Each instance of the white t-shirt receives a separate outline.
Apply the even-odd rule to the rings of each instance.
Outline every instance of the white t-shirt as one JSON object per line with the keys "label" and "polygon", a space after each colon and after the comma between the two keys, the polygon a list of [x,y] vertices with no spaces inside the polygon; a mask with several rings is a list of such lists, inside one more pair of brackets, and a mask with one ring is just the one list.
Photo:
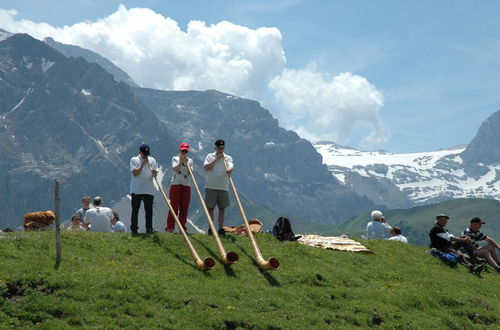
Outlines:
{"label": "white t-shirt", "polygon": [[388,240],[394,241],[398,241],[404,243],[408,243],[407,239],[405,239],[407,238],[401,235],[396,235],[394,236],[393,236],[387,239]]}
{"label": "white t-shirt", "polygon": [[89,222],[91,225],[91,231],[96,232],[112,232],[111,224],[111,220],[114,216],[111,209],[106,207],[100,207],[100,206],[93,209],[89,209],[86,213],[84,220],[84,222]]}
{"label": "white t-shirt", "polygon": [[[229,180],[224,163],[225,160],[228,169],[233,169],[233,161],[231,156],[224,154],[224,162],[222,159],[217,161],[214,166],[211,170],[206,171],[206,183],[205,188],[229,191]],[[205,165],[209,164],[217,158],[216,154],[215,152],[207,155],[205,159],[204,164]]]}
{"label": "white t-shirt", "polygon": [[127,232],[126,227],[124,223],[120,221],[117,221],[113,227],[112,225],[112,231],[115,232]]}
{"label": "white t-shirt", "polygon": [[390,225],[377,221],[372,221],[367,224],[366,231],[366,238],[369,239],[382,239],[386,238],[388,232],[390,232],[392,228]]}
{"label": "white t-shirt", "polygon": [[84,227],[80,226],[79,226],[76,228],[75,228],[72,226],[71,226],[66,229],[69,231],[86,231],[86,229]]}
{"label": "white t-shirt", "polygon": [[[144,166],[141,172],[138,176],[134,176],[132,172],[136,169],[140,167],[143,162],[141,155],[131,158],[130,163],[131,180],[130,189],[130,194],[144,194],[155,195],[157,189],[154,183],[152,173],[148,165]],[[156,160],[152,157],[148,157],[151,166],[153,170],[157,170],[157,165]]]}
{"label": "white t-shirt", "polygon": [[[178,185],[191,186],[191,177],[188,170],[186,166],[182,165],[178,171],[173,171],[171,182],[172,185]],[[175,155],[172,159],[172,168],[176,167],[180,162],[180,157]],[[192,170],[193,160],[190,158],[188,158],[188,164],[191,168]]]}

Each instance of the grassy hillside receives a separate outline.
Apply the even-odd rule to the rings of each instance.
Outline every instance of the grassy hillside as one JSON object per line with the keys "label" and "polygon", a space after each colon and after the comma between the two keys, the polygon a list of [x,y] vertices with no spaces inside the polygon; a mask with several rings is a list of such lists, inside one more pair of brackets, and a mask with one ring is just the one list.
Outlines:
{"label": "grassy hillside", "polygon": [[[425,248],[386,241],[369,241],[364,243],[376,254],[363,254],[326,250],[300,245],[294,242],[280,243],[269,235],[257,235],[264,257],[274,256],[281,261],[282,269],[271,272],[260,271],[255,267],[248,242],[246,237],[225,238],[226,248],[240,254],[240,261],[229,268],[218,263],[215,269],[205,273],[196,269],[180,235],[164,234],[134,237],[126,234],[107,234],[63,232],[63,259],[59,270],[54,269],[53,232],[27,233],[10,233],[0,240],[0,328],[102,328],[231,329],[305,329],[369,327],[378,325],[384,328],[417,329],[442,328],[456,329],[465,327],[490,329],[498,325],[500,313],[500,275],[490,270],[480,278],[470,274],[464,267],[449,268],[427,254]],[[191,235],[202,257],[212,255],[218,260],[211,237],[204,235]]]}
{"label": "grassy hillside", "polygon": [[[482,231],[499,241],[500,241],[500,202],[496,200],[486,199],[455,199],[436,204],[405,209],[385,211],[383,212],[386,218],[391,225],[401,227],[404,236],[408,238],[411,243],[426,246],[429,244],[428,233],[435,221],[435,216],[440,213],[444,213],[450,216],[447,227],[449,231],[455,235],[459,235],[470,223],[470,219],[476,216],[480,217],[488,223],[482,227]],[[370,220],[370,211],[367,211],[352,219],[342,224],[331,229],[328,233],[333,234],[349,233],[352,237],[360,237],[365,233],[366,225]]]}

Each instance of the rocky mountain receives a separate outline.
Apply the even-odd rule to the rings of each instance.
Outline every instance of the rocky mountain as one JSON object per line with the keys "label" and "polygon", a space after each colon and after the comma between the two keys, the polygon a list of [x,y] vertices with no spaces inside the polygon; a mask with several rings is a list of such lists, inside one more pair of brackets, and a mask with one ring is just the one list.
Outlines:
{"label": "rocky mountain", "polygon": [[302,139],[294,132],[281,128],[277,120],[257,102],[214,91],[201,92],[197,91],[161,91],[149,89],[134,89],[136,94],[160,119],[173,133],[181,139],[190,143],[192,148],[191,154],[197,161],[201,165],[207,153],[213,152],[214,141],[220,137],[227,141],[226,150],[235,160],[235,171],[233,175],[237,187],[244,196],[256,203],[264,205],[282,214],[294,214],[312,222],[323,223],[335,223],[351,217],[359,210],[366,210],[374,205],[366,198],[357,195],[331,175],[321,161],[321,157],[307,140]]}
{"label": "rocky mountain", "polygon": [[477,168],[484,168],[479,173],[489,172],[491,166],[500,165],[500,147],[499,143],[500,139],[500,111],[497,111],[490,116],[487,120],[482,123],[476,135],[468,145],[466,149],[462,152],[461,157],[464,162],[464,166],[470,170]]}
{"label": "rocky mountain", "polygon": [[489,198],[500,199],[500,125],[500,111],[496,111],[480,127],[477,134],[469,145],[431,152],[400,154],[384,152],[365,152],[327,142],[318,143],[314,146],[323,157],[323,161],[335,177],[362,196],[366,196],[376,204],[388,208],[405,208],[414,205],[428,204],[454,198]]}
{"label": "rocky mountain", "polygon": [[[115,201],[126,208],[129,183],[129,160],[143,141],[149,143],[153,154],[167,169],[180,141],[185,140],[192,144],[196,170],[203,175],[202,162],[206,153],[212,151],[214,139],[221,137],[228,141],[227,151],[235,158],[237,168],[234,177],[243,199],[257,213],[295,215],[306,220],[322,223],[336,223],[374,206],[367,198],[358,196],[330,175],[320,156],[308,141],[301,139],[293,132],[282,129],[271,115],[256,102],[213,91],[199,92],[166,92],[139,88],[133,89],[95,63],[90,63],[82,57],[73,57],[66,46],[61,48],[67,56],[50,46],[52,41],[41,42],[27,35],[2,32],[0,39],[0,151],[3,156],[0,160],[0,203],[8,205],[0,215],[0,227],[18,225],[25,211],[53,209],[53,179],[60,179],[62,186],[62,216],[67,219],[77,207],[83,194],[102,196],[109,206]],[[197,210],[195,197],[191,214],[196,219]],[[164,220],[159,218],[154,220],[160,227]],[[162,184],[168,188],[168,179]],[[201,187],[204,178],[199,177]],[[239,224],[241,220],[231,219]]]}
{"label": "rocky mountain", "polygon": [[109,73],[119,82],[123,82],[127,84],[132,87],[139,87],[130,77],[127,73],[112,63],[111,61],[95,52],[77,46],[64,44],[56,41],[52,38],[49,37],[42,40],[47,44],[61,53],[67,57],[71,57],[76,58],[80,57],[84,58],[87,62],[91,63],[95,63],[99,65],[103,68]]}
{"label": "rocky mountain", "polygon": [[89,63],[82,58],[68,58],[48,45],[24,34],[14,34],[0,40],[0,152],[3,156],[0,160],[0,203],[4,206],[0,215],[0,225],[17,227],[26,211],[53,209],[54,179],[61,180],[62,215],[66,218],[78,207],[82,194],[101,195],[108,204],[115,200],[119,200],[129,192],[129,158],[137,154],[139,145],[144,142],[149,143],[156,158],[167,159],[177,148],[177,141],[151,111],[139,101],[127,84],[118,82],[99,65]]}

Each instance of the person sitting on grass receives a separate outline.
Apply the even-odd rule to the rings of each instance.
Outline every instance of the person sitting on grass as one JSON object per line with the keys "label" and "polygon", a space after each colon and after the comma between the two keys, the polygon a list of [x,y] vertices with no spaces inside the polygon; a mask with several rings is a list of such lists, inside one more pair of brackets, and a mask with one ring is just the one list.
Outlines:
{"label": "person sitting on grass", "polygon": [[71,226],[66,229],[69,231],[86,231],[86,230],[81,224],[82,222],[79,215],[77,214],[76,214],[71,217]]}
{"label": "person sitting on grass", "polygon": [[113,218],[111,219],[112,231],[115,232],[127,232],[126,227],[124,223],[120,221],[119,215],[117,211],[113,210]]}
{"label": "person sitting on grass", "polygon": [[111,225],[111,219],[113,218],[113,214],[111,209],[103,206],[103,200],[99,197],[95,197],[93,203],[95,208],[88,210],[85,215],[84,222],[87,226],[90,226],[90,230],[94,232],[112,232]]}
{"label": "person sitting on grass", "polygon": [[[500,259],[496,249],[500,249],[500,245],[494,240],[486,235],[480,231],[482,225],[486,223],[479,217],[475,217],[470,220],[470,226],[463,231],[462,237],[469,237],[472,242],[472,253],[480,257],[485,259],[487,263],[497,270],[500,274]],[[484,241],[488,243],[488,245],[479,246],[479,242]]]}
{"label": "person sitting on grass", "polygon": [[391,231],[392,227],[387,223],[381,211],[377,210],[373,210],[371,214],[372,221],[367,224],[366,231],[366,239],[384,239],[387,237],[387,233]]}
{"label": "person sitting on grass", "polygon": [[474,265],[468,261],[465,254],[461,252],[454,248],[453,243],[457,243],[467,245],[471,245],[471,241],[470,237],[458,238],[449,233],[445,227],[450,217],[444,214],[440,214],[436,216],[436,223],[431,229],[429,233],[430,240],[431,242],[430,247],[439,251],[443,253],[448,253],[456,256],[458,262],[465,266],[469,268],[470,271],[479,274],[484,268],[483,264]]}
{"label": "person sitting on grass", "polygon": [[393,227],[391,230],[391,237],[386,240],[397,241],[408,244],[407,238],[402,235],[401,233],[401,229],[398,227]]}

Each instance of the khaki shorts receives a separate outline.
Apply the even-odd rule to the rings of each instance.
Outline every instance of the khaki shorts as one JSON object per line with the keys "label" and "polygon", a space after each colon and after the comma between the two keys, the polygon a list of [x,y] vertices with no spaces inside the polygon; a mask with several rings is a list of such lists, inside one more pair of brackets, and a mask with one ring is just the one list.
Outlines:
{"label": "khaki shorts", "polygon": [[229,192],[225,190],[214,189],[206,188],[205,191],[205,201],[207,208],[213,209],[217,204],[219,208],[226,208],[230,206],[230,203]]}

